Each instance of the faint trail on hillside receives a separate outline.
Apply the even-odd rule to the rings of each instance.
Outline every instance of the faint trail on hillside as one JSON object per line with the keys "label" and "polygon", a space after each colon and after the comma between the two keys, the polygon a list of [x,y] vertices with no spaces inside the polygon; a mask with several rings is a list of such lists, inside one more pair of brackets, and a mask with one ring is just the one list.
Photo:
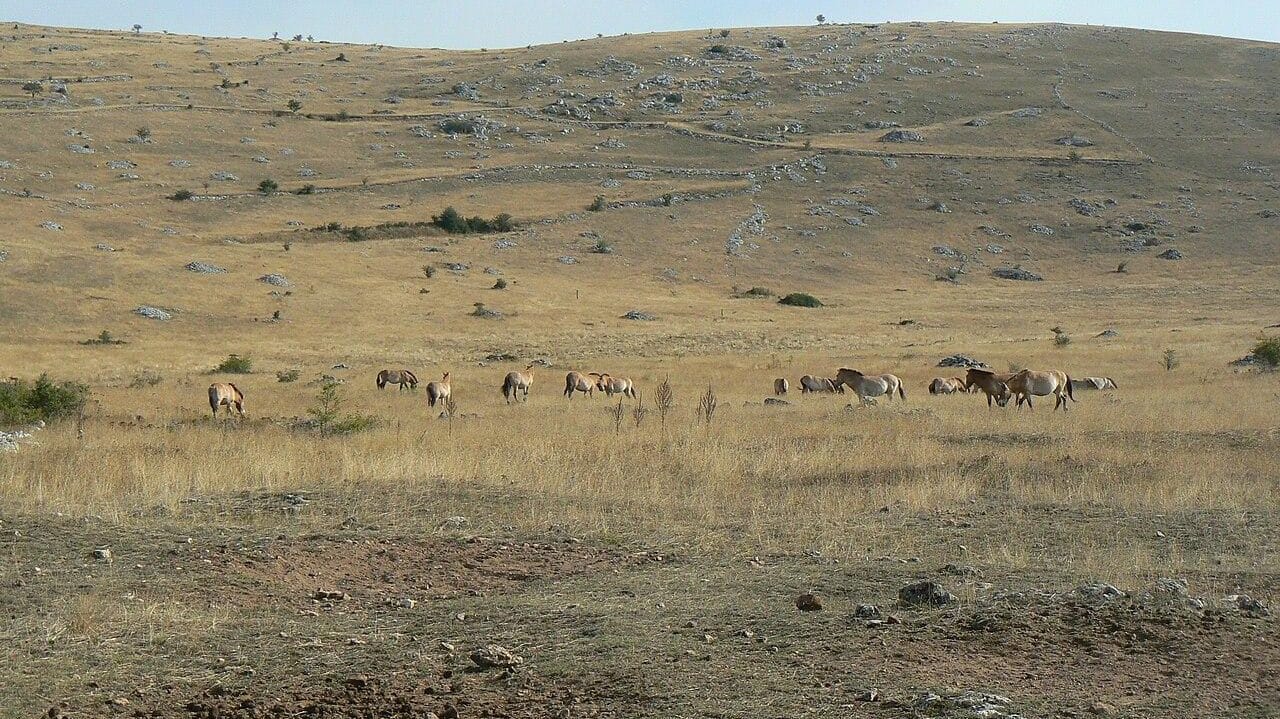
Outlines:
{"label": "faint trail on hillside", "polygon": [[1066,68],[1062,67],[1057,70],[1057,79],[1052,86],[1052,97],[1061,109],[1068,110],[1118,138],[1123,142],[1133,151],[1150,162],[1156,162],[1155,158],[1141,148],[1130,138],[1108,123],[1092,116],[1067,102],[1062,94],[1062,90],[1066,80]]}

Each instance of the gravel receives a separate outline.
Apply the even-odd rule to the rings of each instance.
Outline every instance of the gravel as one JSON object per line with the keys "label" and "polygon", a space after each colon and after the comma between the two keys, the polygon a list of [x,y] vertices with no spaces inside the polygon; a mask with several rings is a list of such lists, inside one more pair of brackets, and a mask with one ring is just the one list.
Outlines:
{"label": "gravel", "polygon": [[223,274],[228,271],[221,267],[199,261],[192,261],[183,266],[189,271],[200,274]]}
{"label": "gravel", "polygon": [[280,274],[276,273],[269,273],[258,278],[258,281],[277,287],[289,287],[292,285],[287,278]]}

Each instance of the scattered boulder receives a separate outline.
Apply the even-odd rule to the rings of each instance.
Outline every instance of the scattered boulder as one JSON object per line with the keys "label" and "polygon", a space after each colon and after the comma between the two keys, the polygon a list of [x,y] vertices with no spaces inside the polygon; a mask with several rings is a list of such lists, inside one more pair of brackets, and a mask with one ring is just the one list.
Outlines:
{"label": "scattered boulder", "polygon": [[210,174],[210,178],[215,181],[238,181],[239,179],[237,175],[228,171],[216,171]]}
{"label": "scattered boulder", "polygon": [[997,268],[992,271],[993,276],[1003,279],[1022,281],[1041,281],[1045,278],[1038,274],[1019,267],[1002,267]]}
{"label": "scattered boulder", "polygon": [[1045,225],[1036,223],[1029,226],[1029,230],[1034,233],[1047,236],[1051,236],[1055,233],[1053,229]]}
{"label": "scattered boulder", "polygon": [[905,606],[930,606],[935,607],[944,606],[957,602],[956,597],[936,582],[926,580],[907,585],[899,590],[899,602]]}
{"label": "scattered boulder", "polygon": [[277,287],[289,287],[292,285],[287,278],[280,274],[276,273],[269,273],[258,278],[258,281]]}
{"label": "scattered boulder", "polygon": [[972,119],[965,123],[966,126],[973,127],[981,127],[986,126],[990,123],[987,119],[981,117],[977,117]]}
{"label": "scattered boulder", "polygon": [[469,657],[474,664],[482,669],[499,669],[510,670],[524,663],[523,658],[511,651],[499,645],[490,644],[472,652]]}
{"label": "scattered boulder", "polygon": [[881,136],[877,141],[884,142],[896,143],[919,142],[924,142],[926,138],[920,133],[914,130],[898,129],[889,132]]}
{"label": "scattered boulder", "polygon": [[1107,602],[1126,597],[1126,593],[1110,584],[1098,582],[1081,585],[1074,590],[1073,594],[1080,599],[1090,602]]}
{"label": "scattered boulder", "polygon": [[791,403],[784,399],[773,397],[764,398],[764,406],[790,406]]}
{"label": "scattered boulder", "polygon": [[938,362],[937,367],[988,368],[987,364],[964,355],[960,354],[955,354],[944,358]]}
{"label": "scattered boulder", "polygon": [[578,261],[575,257],[571,256],[562,256],[557,259],[562,264],[569,265],[573,265],[578,263]]}
{"label": "scattered boulder", "polygon": [[1170,247],[1158,255],[1159,259],[1172,260],[1174,261],[1183,259],[1184,255],[1178,250]]}
{"label": "scattered boulder", "polygon": [[1114,338],[1119,334],[1116,330],[1108,328],[1094,336],[1097,338]]}
{"label": "scattered boulder", "polygon": [[43,229],[54,231],[62,231],[63,228],[61,224],[51,221],[46,220],[41,222],[40,225]]}
{"label": "scattered boulder", "polygon": [[200,274],[222,274],[227,272],[227,270],[218,266],[198,261],[192,261],[183,266],[189,271]]}
{"label": "scattered boulder", "polygon": [[622,318],[625,319],[639,321],[655,321],[659,318],[654,314],[638,310],[631,310],[622,315]]}
{"label": "scattered boulder", "polygon": [[1073,147],[1092,147],[1094,143],[1086,137],[1075,134],[1059,138],[1055,140],[1055,144]]}
{"label": "scattered boulder", "polygon": [[881,618],[881,610],[877,605],[867,604],[858,604],[853,614],[854,618],[865,620],[875,620]]}
{"label": "scattered boulder", "polygon": [[166,321],[172,319],[172,314],[165,310],[158,308],[144,305],[135,309],[134,313],[145,318],[162,321]]}
{"label": "scattered boulder", "polygon": [[1244,594],[1234,594],[1226,596],[1224,601],[1229,605],[1239,610],[1241,613],[1251,617],[1260,618],[1269,616],[1270,612],[1263,602]]}
{"label": "scattered boulder", "polygon": [[1032,106],[1034,107],[1026,107],[1015,110],[1011,113],[1012,117],[1024,119],[1038,117],[1044,113],[1044,108]]}
{"label": "scattered boulder", "polygon": [[943,245],[936,245],[932,247],[932,251],[936,254],[944,257],[953,258],[963,258],[963,253],[960,252],[949,246]]}
{"label": "scattered boulder", "polygon": [[1151,608],[1173,609],[1199,611],[1204,609],[1205,603],[1203,599],[1192,597],[1189,592],[1188,584],[1185,579],[1159,578],[1147,589],[1139,593],[1135,598],[1136,603]]}

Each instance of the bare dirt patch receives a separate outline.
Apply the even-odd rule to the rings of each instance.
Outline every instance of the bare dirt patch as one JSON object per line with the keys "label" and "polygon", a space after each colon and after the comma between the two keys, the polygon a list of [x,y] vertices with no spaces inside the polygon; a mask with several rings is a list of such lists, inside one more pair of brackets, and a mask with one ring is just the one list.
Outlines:
{"label": "bare dirt patch", "polygon": [[250,555],[229,553],[213,561],[223,565],[226,584],[220,593],[235,605],[278,603],[293,605],[338,604],[360,606],[404,599],[417,601],[510,592],[533,582],[552,582],[582,573],[607,571],[627,559],[600,549],[571,543],[491,541],[483,538],[414,540],[375,539],[345,540],[300,538],[263,548]]}

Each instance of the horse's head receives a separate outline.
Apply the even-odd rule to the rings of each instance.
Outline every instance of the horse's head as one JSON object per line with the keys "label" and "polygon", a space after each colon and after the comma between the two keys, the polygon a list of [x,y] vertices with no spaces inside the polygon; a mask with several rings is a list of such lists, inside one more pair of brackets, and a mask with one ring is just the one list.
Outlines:
{"label": "horse's head", "polygon": [[1003,382],[997,382],[995,386],[996,391],[991,394],[995,399],[998,406],[1005,407],[1012,397],[1012,393],[1007,384]]}

